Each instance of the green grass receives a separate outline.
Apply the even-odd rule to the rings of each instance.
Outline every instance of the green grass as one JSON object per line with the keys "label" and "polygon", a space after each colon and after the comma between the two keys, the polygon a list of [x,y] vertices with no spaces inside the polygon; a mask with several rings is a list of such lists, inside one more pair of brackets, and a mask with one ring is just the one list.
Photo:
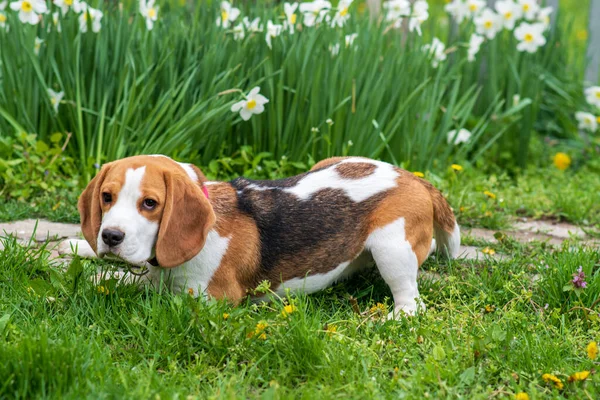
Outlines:
{"label": "green grass", "polygon": [[[587,358],[586,345],[600,334],[596,301],[600,296],[600,275],[598,271],[599,252],[577,246],[552,253],[540,245],[508,246],[498,249],[514,257],[503,261],[427,261],[419,283],[428,311],[417,317],[387,322],[378,317],[386,312],[367,312],[379,302],[390,306],[390,292],[375,273],[367,273],[315,295],[277,299],[262,305],[243,304],[235,308],[223,302],[196,300],[188,295],[144,290],[111,281],[101,283],[108,293],[94,286],[88,279],[98,266],[110,267],[97,262],[74,262],[66,273],[49,265],[44,250],[32,254],[9,239],[0,253],[0,397],[5,398],[210,398],[474,398],[504,397],[524,390],[534,398],[594,398],[600,395],[600,379],[594,374],[585,382],[567,383],[567,376],[577,371],[590,370],[597,365]],[[585,271],[589,285],[583,292],[562,291],[579,265]],[[541,379],[543,373],[554,373],[566,384],[563,391],[554,390]],[[260,322],[267,324],[264,339],[251,334]],[[286,318],[281,315],[285,303],[295,304],[296,310]],[[360,315],[354,312],[349,296],[355,297]],[[581,309],[594,306],[594,312]]]}

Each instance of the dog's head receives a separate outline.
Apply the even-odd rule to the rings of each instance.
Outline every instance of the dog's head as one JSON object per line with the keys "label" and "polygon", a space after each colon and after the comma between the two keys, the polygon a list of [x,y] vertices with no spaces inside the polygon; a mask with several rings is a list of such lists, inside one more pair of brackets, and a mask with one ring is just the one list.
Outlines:
{"label": "dog's head", "polygon": [[95,178],[91,180],[79,199],[78,206],[84,236],[99,257],[112,254],[134,265],[141,265],[155,258],[160,266],[169,268],[178,266],[194,257],[203,247],[208,233],[215,222],[215,214],[201,186],[206,179],[198,169],[188,164],[180,164],[165,156],[135,156],[105,164]]}

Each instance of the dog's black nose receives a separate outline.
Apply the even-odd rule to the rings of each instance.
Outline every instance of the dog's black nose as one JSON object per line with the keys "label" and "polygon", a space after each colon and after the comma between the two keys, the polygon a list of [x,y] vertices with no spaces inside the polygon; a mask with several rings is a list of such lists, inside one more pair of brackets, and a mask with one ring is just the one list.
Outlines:
{"label": "dog's black nose", "polygon": [[125,233],[115,229],[104,229],[102,232],[102,239],[104,243],[111,247],[116,246],[123,242],[125,235]]}

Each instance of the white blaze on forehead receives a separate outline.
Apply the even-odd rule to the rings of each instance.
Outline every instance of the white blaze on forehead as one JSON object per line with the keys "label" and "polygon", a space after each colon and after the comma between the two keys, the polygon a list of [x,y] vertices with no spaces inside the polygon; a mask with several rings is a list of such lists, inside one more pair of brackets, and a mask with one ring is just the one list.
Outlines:
{"label": "white blaze on forehead", "polygon": [[173,161],[180,165],[191,179],[197,182],[199,181],[199,178],[192,166],[192,164],[178,162],[167,156],[158,154],[154,154],[156,155],[149,155],[152,157],[163,157]]}
{"label": "white blaze on forehead", "polygon": [[113,209],[119,206],[129,207],[133,206],[137,211],[137,201],[141,196],[141,183],[144,176],[146,167],[145,166],[135,169],[127,169],[125,177],[125,183],[118,194],[117,201]]}
{"label": "white blaze on forehead", "polygon": [[[326,168],[310,173],[300,180],[296,186],[282,190],[295,195],[302,200],[306,200],[319,191],[323,189],[342,189],[349,198],[355,202],[361,202],[377,194],[390,189],[396,186],[396,180],[399,175],[392,165],[383,162],[359,158],[352,158],[341,161],[339,164],[334,164]],[[343,163],[368,163],[377,166],[372,174],[358,179],[346,179],[339,175],[335,167]]]}

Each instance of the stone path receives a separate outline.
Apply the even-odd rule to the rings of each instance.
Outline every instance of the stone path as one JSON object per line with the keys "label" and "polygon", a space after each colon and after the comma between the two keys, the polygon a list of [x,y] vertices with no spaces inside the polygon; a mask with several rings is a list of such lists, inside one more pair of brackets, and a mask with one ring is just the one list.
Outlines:
{"label": "stone path", "polygon": [[[6,223],[0,223],[0,237],[11,235],[15,236],[19,242],[25,245],[31,242],[35,246],[49,241],[48,248],[51,252],[51,258],[60,264],[61,260],[57,250],[58,243],[67,238],[82,238],[79,224],[72,224],[56,223],[43,220],[36,220],[30,219]],[[570,238],[576,238],[591,246],[600,246],[600,239],[589,237],[584,230],[577,226],[565,223],[555,223],[548,221],[539,221],[520,219],[513,224],[513,228],[502,232],[521,242],[528,242],[533,240],[544,241],[552,245],[559,245],[564,241]],[[462,228],[462,235],[497,244],[497,239],[493,236],[497,231],[479,228]],[[461,257],[468,259],[483,259],[491,255],[482,253],[482,248],[474,246],[461,246]],[[0,240],[0,250],[4,249],[3,244]],[[495,253],[494,258],[503,256]]]}

